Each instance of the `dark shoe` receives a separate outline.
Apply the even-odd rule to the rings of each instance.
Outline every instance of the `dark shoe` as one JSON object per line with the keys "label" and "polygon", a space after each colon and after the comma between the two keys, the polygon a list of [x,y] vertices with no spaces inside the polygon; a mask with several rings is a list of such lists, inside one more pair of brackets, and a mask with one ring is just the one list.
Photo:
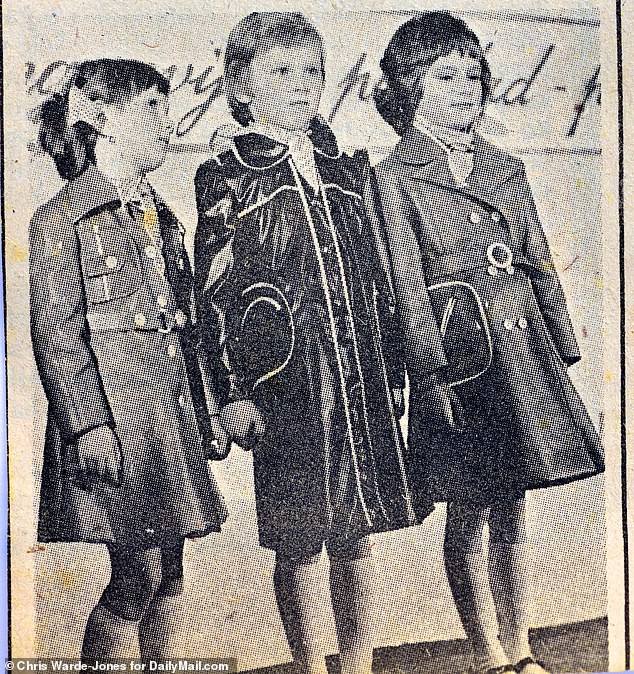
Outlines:
{"label": "dark shoe", "polygon": [[514,669],[517,674],[521,674],[525,668],[531,665],[535,665],[542,668],[546,672],[548,671],[543,663],[537,660],[532,657],[526,657],[521,660],[515,664]]}

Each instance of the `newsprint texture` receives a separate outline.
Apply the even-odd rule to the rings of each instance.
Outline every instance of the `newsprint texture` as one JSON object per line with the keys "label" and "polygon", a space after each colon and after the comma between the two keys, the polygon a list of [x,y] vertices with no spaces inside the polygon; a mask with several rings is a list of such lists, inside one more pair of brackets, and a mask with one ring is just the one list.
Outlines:
{"label": "newsprint texture", "polygon": [[633,460],[627,453],[629,313],[625,294],[632,275],[627,207],[631,164],[625,143],[631,96],[631,8],[627,2],[484,2],[220,1],[6,0],[3,9],[3,203],[8,422],[10,669],[26,671],[334,673],[525,674],[622,671],[631,667],[630,554]]}

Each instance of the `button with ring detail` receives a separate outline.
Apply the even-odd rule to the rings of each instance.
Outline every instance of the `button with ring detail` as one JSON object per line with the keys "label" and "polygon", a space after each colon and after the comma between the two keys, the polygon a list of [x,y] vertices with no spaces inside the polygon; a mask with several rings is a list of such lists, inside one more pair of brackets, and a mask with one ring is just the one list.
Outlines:
{"label": "button with ring detail", "polygon": [[490,275],[496,275],[491,273],[491,266],[497,270],[505,270],[509,274],[514,274],[514,269],[512,266],[513,258],[513,254],[510,248],[505,244],[501,242],[496,242],[489,245],[487,249],[487,258],[490,263],[488,270]]}
{"label": "button with ring detail", "polygon": [[479,213],[475,211],[474,211],[470,213],[469,219],[471,223],[476,225],[481,223],[481,217]]}
{"label": "button with ring detail", "polygon": [[505,329],[507,330],[511,330],[515,327],[515,323],[514,319],[508,318],[506,318],[503,323]]}
{"label": "button with ring detail", "polygon": [[526,318],[521,316],[518,320],[518,327],[523,330],[527,328],[528,326],[528,322]]}

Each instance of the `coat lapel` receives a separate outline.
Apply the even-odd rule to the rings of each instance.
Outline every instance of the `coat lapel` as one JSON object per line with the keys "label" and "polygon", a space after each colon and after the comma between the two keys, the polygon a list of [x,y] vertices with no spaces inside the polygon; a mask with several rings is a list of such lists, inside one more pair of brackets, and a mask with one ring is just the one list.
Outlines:
{"label": "coat lapel", "polygon": [[413,178],[427,182],[451,191],[457,191],[496,208],[501,208],[502,204],[499,196],[500,188],[522,169],[521,161],[497,148],[476,133],[475,140],[474,169],[465,186],[458,185],[449,169],[446,151],[424,133],[414,127],[410,127],[396,147],[394,151],[403,166],[403,170]]}

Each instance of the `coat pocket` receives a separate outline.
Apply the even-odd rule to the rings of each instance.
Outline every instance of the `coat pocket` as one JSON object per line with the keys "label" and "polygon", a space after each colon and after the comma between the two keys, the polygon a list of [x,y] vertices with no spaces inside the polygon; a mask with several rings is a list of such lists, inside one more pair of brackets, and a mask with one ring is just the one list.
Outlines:
{"label": "coat pocket", "polygon": [[133,243],[124,231],[118,228],[99,228],[79,231],[82,272],[88,303],[99,304],[131,295],[137,291],[141,285],[143,277],[139,255]]}

